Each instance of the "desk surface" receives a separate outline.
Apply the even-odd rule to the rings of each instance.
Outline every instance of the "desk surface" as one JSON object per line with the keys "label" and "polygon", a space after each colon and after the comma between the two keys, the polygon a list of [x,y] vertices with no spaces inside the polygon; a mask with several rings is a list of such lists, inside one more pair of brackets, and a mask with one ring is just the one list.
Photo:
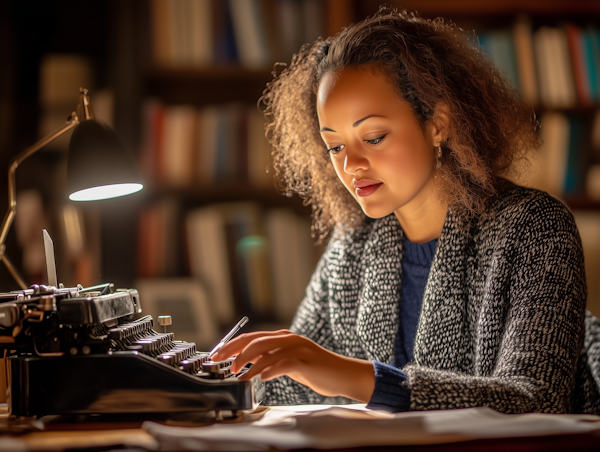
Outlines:
{"label": "desk surface", "polygon": [[[79,426],[63,426],[58,430],[30,433],[20,437],[27,451],[56,451],[68,449],[75,449],[79,450],[89,448],[95,451],[131,449],[151,450],[155,448],[156,443],[150,435],[140,428],[126,428],[122,425],[96,425],[97,429],[91,429],[88,425],[84,430]],[[589,434],[578,434],[540,437],[475,440],[463,442],[420,446],[390,446],[370,448],[371,447],[356,449],[361,451],[370,450],[381,452],[396,451],[449,452],[486,450],[492,452],[509,450],[513,452],[530,451],[596,451],[600,450],[600,436]],[[0,450],[10,450],[10,448],[4,448],[0,438]]]}
{"label": "desk surface", "polygon": [[[124,418],[119,420],[99,420],[95,417],[72,417],[50,417],[42,419],[44,431],[31,432],[19,435],[7,435],[0,437],[0,451],[58,451],[71,449],[82,450],[88,449],[94,452],[126,449],[139,451],[156,449],[157,441],[141,427],[143,419]],[[429,452],[440,451],[507,451],[515,452],[526,451],[600,451],[600,432],[579,434],[535,436],[536,437],[482,439],[433,445],[405,446],[363,447],[354,450],[366,451],[391,452],[392,450]],[[348,448],[338,449],[338,451],[353,450]],[[158,417],[150,420],[159,421]]]}

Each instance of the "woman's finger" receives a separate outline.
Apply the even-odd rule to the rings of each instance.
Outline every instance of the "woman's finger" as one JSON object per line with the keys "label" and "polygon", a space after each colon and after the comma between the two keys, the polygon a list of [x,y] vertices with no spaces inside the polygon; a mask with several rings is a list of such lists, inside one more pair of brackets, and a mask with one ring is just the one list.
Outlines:
{"label": "woman's finger", "polygon": [[281,360],[280,360],[263,370],[261,374],[261,378],[263,381],[267,381],[284,376],[292,374],[297,372],[298,364],[297,360],[290,358],[286,358]]}
{"label": "woman's finger", "polygon": [[232,371],[238,371],[245,365],[250,362],[255,363],[258,357],[275,351],[280,349],[284,350],[290,348],[306,344],[307,339],[301,336],[294,334],[283,334],[285,335],[259,337],[252,341],[242,350],[238,354],[232,366]]}
{"label": "woman's finger", "polygon": [[243,380],[247,380],[257,375],[261,375],[262,379],[262,372],[266,369],[281,361],[290,359],[290,356],[294,356],[294,361],[299,362],[296,354],[293,349],[287,348],[284,350],[280,349],[272,353],[268,353],[260,357],[252,366],[240,379]]}
{"label": "woman's finger", "polygon": [[269,337],[290,334],[294,334],[287,330],[277,330],[275,331],[262,331],[245,333],[237,337],[226,344],[216,353],[212,356],[214,360],[223,360],[238,354],[251,342],[256,339],[262,337]]}

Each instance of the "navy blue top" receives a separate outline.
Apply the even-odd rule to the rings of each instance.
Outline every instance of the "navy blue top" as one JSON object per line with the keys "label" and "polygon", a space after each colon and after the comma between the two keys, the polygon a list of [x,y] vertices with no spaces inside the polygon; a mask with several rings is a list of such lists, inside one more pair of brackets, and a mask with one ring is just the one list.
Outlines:
{"label": "navy blue top", "polygon": [[374,409],[380,409],[395,412],[409,410],[410,402],[410,390],[403,385],[407,378],[405,373],[400,369],[413,360],[413,349],[425,288],[436,249],[438,240],[437,239],[421,244],[411,242],[405,238],[404,247],[404,255],[402,265],[402,284],[400,306],[400,322],[395,344],[395,355],[390,365],[374,361],[375,379],[375,390],[367,407]]}

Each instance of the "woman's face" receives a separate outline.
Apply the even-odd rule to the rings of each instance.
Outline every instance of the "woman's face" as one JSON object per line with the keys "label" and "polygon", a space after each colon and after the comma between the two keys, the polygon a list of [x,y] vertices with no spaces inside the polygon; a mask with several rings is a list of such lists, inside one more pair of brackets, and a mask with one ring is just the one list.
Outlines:
{"label": "woman's face", "polygon": [[366,68],[345,70],[326,74],[320,84],[317,96],[317,110],[321,135],[326,145],[336,172],[341,181],[358,202],[366,215],[373,218],[381,218],[394,212],[399,216],[404,209],[419,210],[434,199],[434,171],[435,159],[434,146],[438,146],[442,138],[439,130],[429,123],[422,128],[414,114],[412,106],[399,96],[396,89],[382,73]]}

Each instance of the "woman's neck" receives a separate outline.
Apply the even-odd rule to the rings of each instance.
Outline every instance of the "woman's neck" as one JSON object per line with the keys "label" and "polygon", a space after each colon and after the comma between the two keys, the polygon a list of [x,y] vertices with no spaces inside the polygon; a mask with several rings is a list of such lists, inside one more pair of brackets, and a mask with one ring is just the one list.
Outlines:
{"label": "woman's neck", "polygon": [[407,238],[414,243],[424,243],[437,238],[441,235],[448,209],[447,203],[441,201],[436,197],[430,197],[420,203],[412,203],[401,208],[394,212],[400,223]]}

